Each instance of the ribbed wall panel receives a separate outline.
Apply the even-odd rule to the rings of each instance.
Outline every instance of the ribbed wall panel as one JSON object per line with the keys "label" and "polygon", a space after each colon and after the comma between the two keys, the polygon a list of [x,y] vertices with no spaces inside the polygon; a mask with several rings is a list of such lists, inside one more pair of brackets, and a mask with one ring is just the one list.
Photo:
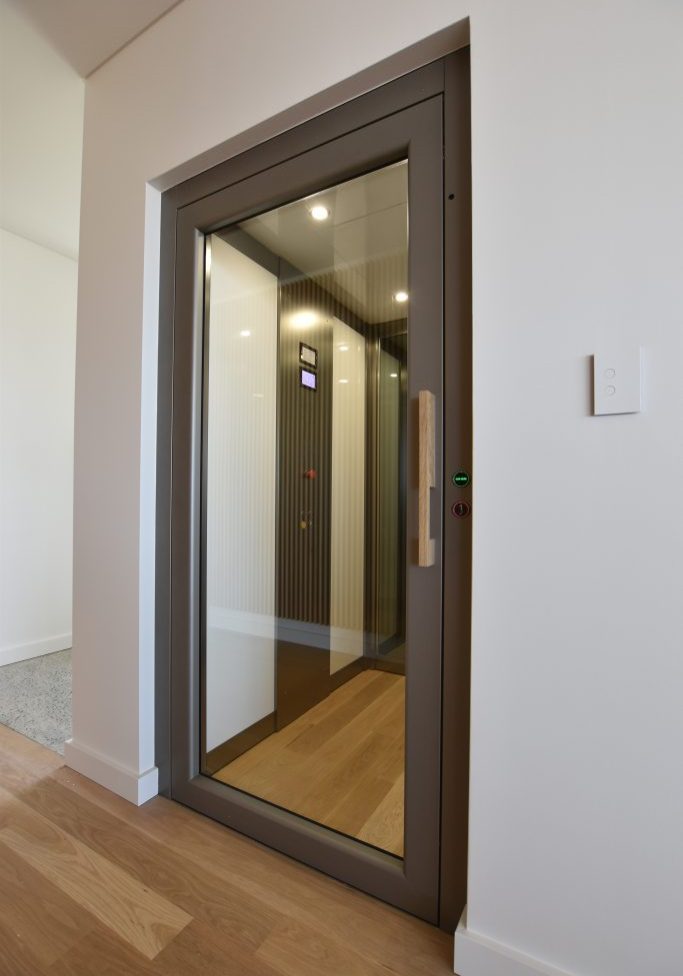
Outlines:
{"label": "ribbed wall panel", "polygon": [[[343,321],[353,335],[375,341],[392,330],[375,318],[386,305],[386,292],[406,283],[405,253],[397,252],[372,260],[372,266],[362,265],[323,272],[314,276],[299,275],[281,284],[280,353],[280,391],[279,498],[278,615],[287,619],[326,625],[330,624],[332,572],[335,556],[331,535],[332,529],[333,439],[333,337],[335,319]],[[358,294],[357,277],[363,271],[367,275],[366,308],[367,320],[361,321],[342,306],[346,276],[353,274]],[[299,380],[299,341],[315,347],[318,353],[317,392],[302,389]],[[405,306],[396,303],[396,332],[405,329]],[[315,480],[305,479],[304,472],[313,467],[317,475]],[[365,388],[363,384],[363,400],[365,408]]]}
{"label": "ribbed wall panel", "polygon": [[[278,614],[281,618],[329,626],[330,598],[330,494],[331,472],[332,340],[332,318],[313,281],[304,277],[283,283],[281,287],[279,391],[280,421],[279,464],[279,497]],[[300,385],[299,343],[303,341],[317,350],[317,388],[314,392]],[[306,471],[315,471],[315,477],[307,478]],[[302,319],[302,313],[312,320]]]}

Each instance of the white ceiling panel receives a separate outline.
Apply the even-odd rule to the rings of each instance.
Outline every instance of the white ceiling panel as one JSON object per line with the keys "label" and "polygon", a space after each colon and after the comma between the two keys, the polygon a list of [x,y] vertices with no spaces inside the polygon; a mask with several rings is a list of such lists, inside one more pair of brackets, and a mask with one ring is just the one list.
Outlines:
{"label": "white ceiling panel", "polygon": [[[364,175],[250,219],[239,225],[253,238],[315,280],[364,321],[375,324],[404,317],[406,309],[395,304],[395,292],[407,289],[407,260],[408,198],[407,163],[401,162]],[[319,223],[311,219],[311,208],[320,203],[329,210],[329,218]]]}

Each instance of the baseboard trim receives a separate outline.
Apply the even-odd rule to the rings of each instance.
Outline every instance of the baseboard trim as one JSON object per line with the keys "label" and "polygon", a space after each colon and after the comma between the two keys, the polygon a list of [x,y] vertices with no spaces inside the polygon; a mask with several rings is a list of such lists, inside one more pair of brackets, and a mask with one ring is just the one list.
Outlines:
{"label": "baseboard trim", "polygon": [[244,730],[212,749],[206,754],[205,769],[208,774],[212,775],[249,750],[276,731],[276,719],[275,712],[271,712]]}
{"label": "baseboard trim", "polygon": [[71,768],[134,804],[139,806],[158,794],[158,770],[155,766],[139,774],[96,751],[70,739],[65,742],[65,763]]}
{"label": "baseboard trim", "polygon": [[330,675],[330,692],[334,691],[363,671],[371,667],[370,659],[364,656],[360,656],[349,662]]}
{"label": "baseboard trim", "polygon": [[509,947],[467,930],[466,908],[455,933],[454,948],[454,972],[459,976],[572,976],[572,974],[532,958]]}
{"label": "baseboard trim", "polygon": [[71,648],[72,644],[72,634],[68,633],[25,643],[7,646],[0,649],[0,666],[11,664]]}

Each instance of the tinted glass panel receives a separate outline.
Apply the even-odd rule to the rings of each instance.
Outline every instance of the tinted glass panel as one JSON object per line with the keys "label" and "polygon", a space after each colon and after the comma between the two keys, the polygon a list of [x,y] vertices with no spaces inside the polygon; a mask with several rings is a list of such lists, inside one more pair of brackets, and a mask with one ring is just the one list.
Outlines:
{"label": "tinted glass panel", "polygon": [[396,855],[403,856],[405,681],[405,534],[408,263],[407,164],[404,160],[212,234],[206,242],[205,504],[204,712],[202,770],[222,782]]}

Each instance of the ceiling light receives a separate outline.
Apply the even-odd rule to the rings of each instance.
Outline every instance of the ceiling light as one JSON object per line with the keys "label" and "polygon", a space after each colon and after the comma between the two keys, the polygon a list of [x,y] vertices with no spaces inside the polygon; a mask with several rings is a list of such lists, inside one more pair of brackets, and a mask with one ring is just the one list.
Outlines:
{"label": "ceiling light", "polygon": [[394,295],[394,300],[399,303],[403,303],[407,302],[409,297],[407,292],[403,290],[398,290]]}
{"label": "ceiling light", "polygon": [[394,372],[392,373],[390,373],[390,377],[393,378],[397,378],[398,374]]}
{"label": "ceiling light", "polygon": [[329,216],[329,212],[328,208],[321,204],[317,204],[312,207],[310,211],[311,216],[314,220],[318,221],[322,221],[326,220]]}
{"label": "ceiling light", "polygon": [[318,316],[313,310],[302,310],[291,315],[291,324],[296,328],[307,328],[315,325],[318,321]]}
{"label": "ceiling light", "polygon": [[340,379],[338,382],[341,384],[348,384],[348,379]]}
{"label": "ceiling light", "polygon": [[348,351],[349,347],[347,344],[339,344],[338,349],[343,352]]}
{"label": "ceiling light", "polygon": [[246,329],[240,331],[240,336],[243,337],[247,337],[251,336],[251,331]]}

